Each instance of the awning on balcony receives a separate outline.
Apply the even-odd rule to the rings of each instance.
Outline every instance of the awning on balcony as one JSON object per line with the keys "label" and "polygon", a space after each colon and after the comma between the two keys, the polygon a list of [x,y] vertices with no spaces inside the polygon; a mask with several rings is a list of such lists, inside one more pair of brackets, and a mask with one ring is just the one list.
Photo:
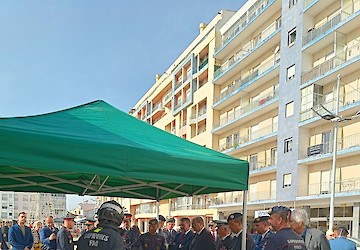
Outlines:
{"label": "awning on balcony", "polygon": [[158,200],[181,196],[240,190],[248,190],[248,162],[237,159],[195,144],[170,134],[145,123],[121,111],[102,101],[96,101],[85,105],[47,114],[27,117],[7,118],[0,118],[0,190],[35,192],[64,193],[142,198]]}

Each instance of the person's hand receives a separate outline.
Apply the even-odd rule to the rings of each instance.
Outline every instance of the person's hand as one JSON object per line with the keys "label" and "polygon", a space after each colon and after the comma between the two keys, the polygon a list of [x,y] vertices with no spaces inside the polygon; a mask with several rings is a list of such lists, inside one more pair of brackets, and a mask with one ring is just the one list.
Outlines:
{"label": "person's hand", "polygon": [[56,239],[56,235],[57,234],[53,233],[49,236],[49,240],[55,240]]}
{"label": "person's hand", "polygon": [[27,247],[25,247],[24,250],[31,250]]}

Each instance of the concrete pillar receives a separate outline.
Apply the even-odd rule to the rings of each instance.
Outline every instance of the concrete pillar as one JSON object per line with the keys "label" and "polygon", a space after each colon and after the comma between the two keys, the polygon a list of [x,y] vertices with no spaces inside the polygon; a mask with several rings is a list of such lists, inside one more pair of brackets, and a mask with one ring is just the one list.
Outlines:
{"label": "concrete pillar", "polygon": [[360,238],[359,237],[359,227],[360,209],[360,203],[358,202],[353,204],[353,215],[352,232],[352,237]]}

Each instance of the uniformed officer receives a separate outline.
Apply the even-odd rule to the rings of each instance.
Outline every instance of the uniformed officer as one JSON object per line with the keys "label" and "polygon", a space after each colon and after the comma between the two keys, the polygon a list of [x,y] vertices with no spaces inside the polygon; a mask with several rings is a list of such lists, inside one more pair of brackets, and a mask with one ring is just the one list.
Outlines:
{"label": "uniformed officer", "polygon": [[166,250],[165,243],[165,238],[157,233],[157,231],[159,227],[159,223],[157,219],[151,219],[149,222],[149,232],[143,234],[139,236],[139,237],[132,246],[131,249],[134,250]]}
{"label": "uniformed officer", "polygon": [[[241,249],[242,241],[242,232],[243,234],[242,228],[243,230],[242,217],[243,219],[242,213],[232,213],[234,214],[230,214],[227,220],[229,224],[229,227],[234,235],[234,236],[231,243],[231,250],[239,250]],[[246,249],[249,250],[253,250],[254,248],[254,242],[252,237],[250,233],[246,232]]]}
{"label": "uniformed officer", "polygon": [[73,229],[74,225],[74,216],[71,214],[67,214],[63,219],[63,227],[61,228],[57,234],[56,242],[57,248],[57,250],[73,250],[74,248],[74,244],[72,235],[70,231]]}
{"label": "uniformed officer", "polygon": [[270,216],[260,216],[254,220],[254,229],[258,236],[259,237],[254,237],[254,240],[255,246],[254,250],[262,250],[265,243],[273,232],[270,230],[269,225],[268,218],[269,220]]}
{"label": "uniformed officer", "polygon": [[164,230],[165,240],[167,245],[170,245],[173,240],[174,240],[176,235],[177,235],[177,231],[175,230],[174,229],[175,223],[175,219],[173,218],[168,218],[166,222],[166,229]]}
{"label": "uniformed officer", "polygon": [[109,250],[124,250],[124,245],[121,237],[119,234],[119,226],[120,226],[124,216],[123,209],[121,205],[115,201],[111,200],[106,202],[101,205],[97,213],[99,223],[98,227],[86,232],[85,234],[81,236],[78,242],[77,247],[78,250],[104,249]]}
{"label": "uniformed officer", "polygon": [[131,222],[132,214],[128,213],[124,213],[124,218],[121,229],[120,228],[120,233],[122,236],[124,240],[125,245],[125,249],[129,250],[134,242],[135,242],[140,235],[140,231],[139,231],[137,226],[132,226],[131,228]]}
{"label": "uniformed officer", "polygon": [[269,210],[269,216],[270,214],[269,222],[273,229],[276,233],[271,235],[265,243],[263,249],[268,250],[277,249],[302,250],[306,250],[305,242],[302,237],[295,233],[290,227],[291,214],[291,210],[287,207],[283,206],[275,206]]}
{"label": "uniformed officer", "polygon": [[159,227],[157,232],[165,238],[164,227],[165,222],[166,220],[164,216],[160,215],[159,215],[158,219],[159,223]]}
{"label": "uniformed officer", "polygon": [[231,243],[232,239],[231,234],[230,236],[231,231],[226,220],[214,220],[214,222],[216,225],[216,227],[218,238],[216,242],[216,250],[227,250],[231,249]]}

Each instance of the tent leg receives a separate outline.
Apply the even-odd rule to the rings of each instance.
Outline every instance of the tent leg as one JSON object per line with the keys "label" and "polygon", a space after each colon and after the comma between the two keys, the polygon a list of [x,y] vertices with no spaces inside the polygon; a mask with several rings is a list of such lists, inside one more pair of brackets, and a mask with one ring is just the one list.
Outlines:
{"label": "tent leg", "polygon": [[159,189],[156,189],[156,217],[158,221],[159,219],[159,208],[160,204],[159,199]]}
{"label": "tent leg", "polygon": [[242,243],[241,248],[242,250],[246,250],[246,243],[247,225],[247,192],[245,189],[243,192],[243,219],[242,224],[243,222],[242,235]]}

